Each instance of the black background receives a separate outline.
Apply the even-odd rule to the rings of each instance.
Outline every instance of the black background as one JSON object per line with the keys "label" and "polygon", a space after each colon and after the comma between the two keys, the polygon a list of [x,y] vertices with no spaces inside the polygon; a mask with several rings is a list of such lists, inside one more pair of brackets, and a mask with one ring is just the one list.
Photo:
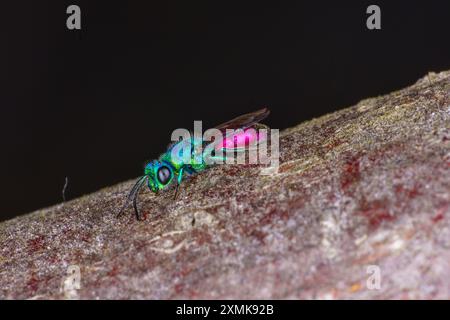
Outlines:
{"label": "black background", "polygon": [[[1,31],[1,87],[0,91],[1,181],[0,220],[61,201],[65,177],[70,178],[66,196],[70,199],[141,174],[145,160],[158,156],[168,144],[172,130],[179,127],[192,128],[194,120],[204,120],[204,129],[265,105],[273,111],[266,124],[281,129],[311,118],[354,104],[363,98],[383,94],[410,85],[430,71],[450,69],[450,1],[301,1],[271,2],[270,6],[259,2],[200,1],[17,1],[2,5]],[[71,4],[80,5],[82,13],[82,31],[71,31],[66,28],[66,7]],[[381,7],[382,31],[366,29],[366,7],[376,3]]]}

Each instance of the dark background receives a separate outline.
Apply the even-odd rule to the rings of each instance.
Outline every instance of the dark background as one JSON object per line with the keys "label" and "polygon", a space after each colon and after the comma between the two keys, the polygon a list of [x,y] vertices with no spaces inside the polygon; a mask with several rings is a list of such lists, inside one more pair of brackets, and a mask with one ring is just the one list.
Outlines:
{"label": "dark background", "polygon": [[[0,220],[60,202],[65,178],[70,178],[65,197],[70,199],[140,175],[145,161],[163,152],[169,141],[172,130],[179,127],[192,128],[194,120],[203,120],[205,128],[267,105],[273,111],[266,123],[275,128],[285,128],[314,117],[354,104],[363,98],[383,94],[410,85],[428,72],[450,69],[450,1],[293,1],[281,3],[272,0],[270,7],[259,2],[199,1],[18,1],[2,5],[1,29],[1,87],[0,91],[1,181]],[[82,13],[82,31],[71,31],[66,28],[66,7],[71,4],[80,5]],[[371,4],[379,4],[382,14],[382,30],[371,31],[366,28],[366,7]]]}

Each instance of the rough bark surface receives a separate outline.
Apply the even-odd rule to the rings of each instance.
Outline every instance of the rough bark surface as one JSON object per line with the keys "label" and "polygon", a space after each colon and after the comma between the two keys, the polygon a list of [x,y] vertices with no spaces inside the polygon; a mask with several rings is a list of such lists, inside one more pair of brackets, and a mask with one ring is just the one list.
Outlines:
{"label": "rough bark surface", "polygon": [[[429,75],[410,87],[388,95],[362,101],[355,106],[306,122],[282,132],[280,141],[281,163],[278,174],[262,175],[262,166],[219,166],[184,180],[178,201],[173,201],[173,190],[155,196],[146,189],[140,193],[140,205],[147,218],[143,223],[136,221],[130,207],[125,217],[117,220],[113,215],[122,204],[134,180],[104,189],[92,194],[0,223],[0,298],[60,299],[70,297],[85,299],[176,298],[198,299],[233,298],[346,298],[450,298],[450,72]],[[67,270],[70,265],[80,266],[81,288],[67,291]],[[370,287],[375,276],[369,266],[376,266],[380,272],[380,289]]]}

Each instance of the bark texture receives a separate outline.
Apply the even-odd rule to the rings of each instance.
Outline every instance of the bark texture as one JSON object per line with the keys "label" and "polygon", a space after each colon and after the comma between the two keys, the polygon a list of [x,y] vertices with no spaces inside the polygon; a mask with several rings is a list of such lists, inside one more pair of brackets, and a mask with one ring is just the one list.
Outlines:
{"label": "bark texture", "polygon": [[[264,168],[256,165],[216,167],[185,180],[177,201],[173,201],[173,190],[155,196],[146,189],[140,193],[140,205],[147,218],[143,223],[136,221],[130,207],[126,216],[118,220],[113,215],[121,206],[134,180],[110,187],[74,200],[0,223],[0,299],[60,299],[67,298],[95,299],[166,298],[208,299],[225,298],[325,299],[382,298],[450,298],[450,72],[430,74],[410,87],[384,96],[364,100],[352,107],[306,122],[282,132],[280,142],[280,170],[276,174],[262,175]],[[66,273],[72,264],[80,267],[80,287],[70,287],[74,276]],[[378,270],[381,288],[376,289]]]}

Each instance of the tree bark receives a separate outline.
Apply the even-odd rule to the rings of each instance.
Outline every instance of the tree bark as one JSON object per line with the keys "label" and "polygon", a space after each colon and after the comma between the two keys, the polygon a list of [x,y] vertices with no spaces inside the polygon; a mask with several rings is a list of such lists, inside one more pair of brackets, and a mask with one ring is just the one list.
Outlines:
{"label": "tree bark", "polygon": [[70,298],[93,299],[200,299],[257,299],[261,298],[288,299],[345,299],[450,298],[450,72],[430,74],[410,87],[384,96],[364,100],[354,106],[320,117],[283,131],[280,138],[280,167],[278,173],[263,176],[261,165],[216,166],[183,181],[177,200],[173,201],[173,189],[156,196],[146,189],[140,193],[140,205],[146,221],[136,221],[131,206],[122,218],[116,219],[114,215],[122,205],[134,181],[129,181],[74,200],[18,217],[0,224],[0,299],[59,299]]}

